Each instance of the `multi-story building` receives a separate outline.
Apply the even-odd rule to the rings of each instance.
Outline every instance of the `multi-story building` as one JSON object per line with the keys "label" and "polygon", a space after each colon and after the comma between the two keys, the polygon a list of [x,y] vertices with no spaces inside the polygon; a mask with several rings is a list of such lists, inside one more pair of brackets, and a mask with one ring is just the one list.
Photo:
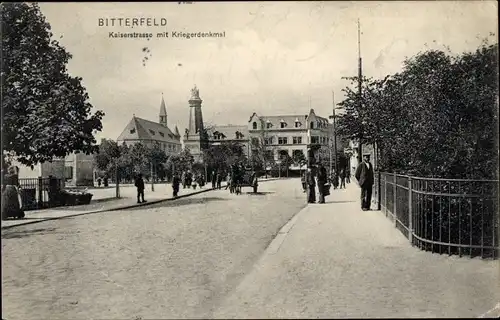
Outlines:
{"label": "multi-story building", "polygon": [[237,143],[241,145],[243,149],[244,154],[248,156],[250,153],[250,149],[248,127],[245,125],[216,125],[206,131],[208,131],[208,145],[219,145],[225,143]]}
{"label": "multi-story building", "polygon": [[174,131],[169,129],[167,123],[167,114],[165,102],[162,95],[162,98],[160,108],[159,123],[136,117],[135,114],[120,135],[117,140],[120,145],[124,143],[129,146],[140,142],[145,145],[150,146],[157,143],[164,151],[167,155],[176,154],[181,151],[181,147],[180,134],[176,125]]}
{"label": "multi-story building", "polygon": [[[248,124],[248,131],[250,135],[251,145],[254,146],[259,144],[263,145],[264,151],[267,155],[266,157],[279,161],[287,155],[293,158],[295,153],[302,153],[306,158],[308,146],[316,145],[319,149],[316,153],[317,159],[322,158],[330,152],[329,144],[331,133],[330,125],[327,118],[317,116],[312,108],[307,115],[292,115],[260,116],[255,113],[250,117]],[[293,170],[301,169],[299,165],[295,164],[290,168]]]}

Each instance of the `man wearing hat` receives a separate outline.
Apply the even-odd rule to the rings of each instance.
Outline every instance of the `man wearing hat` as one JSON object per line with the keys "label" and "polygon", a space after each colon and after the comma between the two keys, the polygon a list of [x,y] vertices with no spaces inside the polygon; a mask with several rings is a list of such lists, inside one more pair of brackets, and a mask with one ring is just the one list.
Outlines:
{"label": "man wearing hat", "polygon": [[363,157],[363,161],[358,166],[355,173],[355,177],[361,189],[361,207],[363,211],[370,210],[371,199],[372,193],[372,189],[374,182],[374,175],[373,166],[370,162],[370,155],[366,153]]}

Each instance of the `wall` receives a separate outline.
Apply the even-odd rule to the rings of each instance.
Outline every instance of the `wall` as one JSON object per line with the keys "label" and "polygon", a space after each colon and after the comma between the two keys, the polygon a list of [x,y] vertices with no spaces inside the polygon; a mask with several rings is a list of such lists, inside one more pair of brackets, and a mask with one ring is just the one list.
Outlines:
{"label": "wall", "polygon": [[39,165],[35,165],[32,170],[31,168],[20,163],[16,161],[12,161],[12,165],[18,167],[19,169],[19,178],[36,178],[40,176],[41,176],[41,166]]}

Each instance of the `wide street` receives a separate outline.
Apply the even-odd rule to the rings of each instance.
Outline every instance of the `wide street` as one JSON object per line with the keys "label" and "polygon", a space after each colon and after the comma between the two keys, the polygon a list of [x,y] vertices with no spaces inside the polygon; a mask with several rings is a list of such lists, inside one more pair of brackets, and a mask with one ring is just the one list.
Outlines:
{"label": "wide street", "polygon": [[239,283],[259,258],[281,227],[306,205],[298,179],[260,183],[260,194],[247,194],[249,187],[243,189],[244,195],[237,196],[225,190],[212,192],[140,208],[95,214],[43,222],[2,231],[2,316],[11,319],[141,318],[209,318],[221,302]]}

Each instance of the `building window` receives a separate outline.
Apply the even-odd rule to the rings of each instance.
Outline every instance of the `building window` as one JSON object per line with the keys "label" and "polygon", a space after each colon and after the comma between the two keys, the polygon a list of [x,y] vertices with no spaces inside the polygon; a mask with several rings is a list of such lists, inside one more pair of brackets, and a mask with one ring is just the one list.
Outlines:
{"label": "building window", "polygon": [[311,136],[311,143],[314,144],[318,144],[319,142],[319,137],[317,136]]}
{"label": "building window", "polygon": [[164,133],[163,132],[159,132],[160,136],[163,137],[164,137]]}
{"label": "building window", "polygon": [[293,137],[293,144],[302,144],[302,137]]}
{"label": "building window", "polygon": [[301,125],[301,123],[297,121],[295,123],[295,128],[299,128]]}
{"label": "building window", "polygon": [[314,129],[314,122],[310,122],[310,129]]}
{"label": "building window", "polygon": [[253,130],[256,130],[257,128],[257,123],[255,122],[254,121],[252,127],[253,125]]}
{"label": "building window", "polygon": [[153,135],[155,135],[155,131],[154,131],[150,129],[149,128],[149,132]]}
{"label": "building window", "polygon": [[288,143],[287,141],[287,137],[278,137],[278,144],[280,145],[284,145]]}
{"label": "building window", "polygon": [[264,155],[265,155],[265,159],[268,160],[272,160],[274,158],[273,153],[273,151],[271,150],[265,150]]}
{"label": "building window", "polygon": [[130,134],[133,134],[137,131],[135,130],[137,129],[133,128],[131,129],[130,130]]}
{"label": "building window", "polygon": [[286,150],[280,150],[279,153],[279,159],[282,160],[286,159],[289,155],[288,151]]}
{"label": "building window", "polygon": [[259,145],[259,139],[254,137],[250,140],[252,141],[252,145],[257,146]]}
{"label": "building window", "polygon": [[272,123],[268,122],[267,123],[267,129],[271,128],[272,127]]}
{"label": "building window", "polygon": [[69,180],[73,179],[73,167],[71,166],[65,166],[65,179]]}
{"label": "building window", "polygon": [[295,158],[300,156],[298,155],[302,153],[302,155],[304,155],[303,151],[299,149],[296,149],[292,151],[292,156]]}
{"label": "building window", "polygon": [[282,128],[286,128],[287,127],[287,123],[283,120],[281,120],[280,123],[280,127]]}

